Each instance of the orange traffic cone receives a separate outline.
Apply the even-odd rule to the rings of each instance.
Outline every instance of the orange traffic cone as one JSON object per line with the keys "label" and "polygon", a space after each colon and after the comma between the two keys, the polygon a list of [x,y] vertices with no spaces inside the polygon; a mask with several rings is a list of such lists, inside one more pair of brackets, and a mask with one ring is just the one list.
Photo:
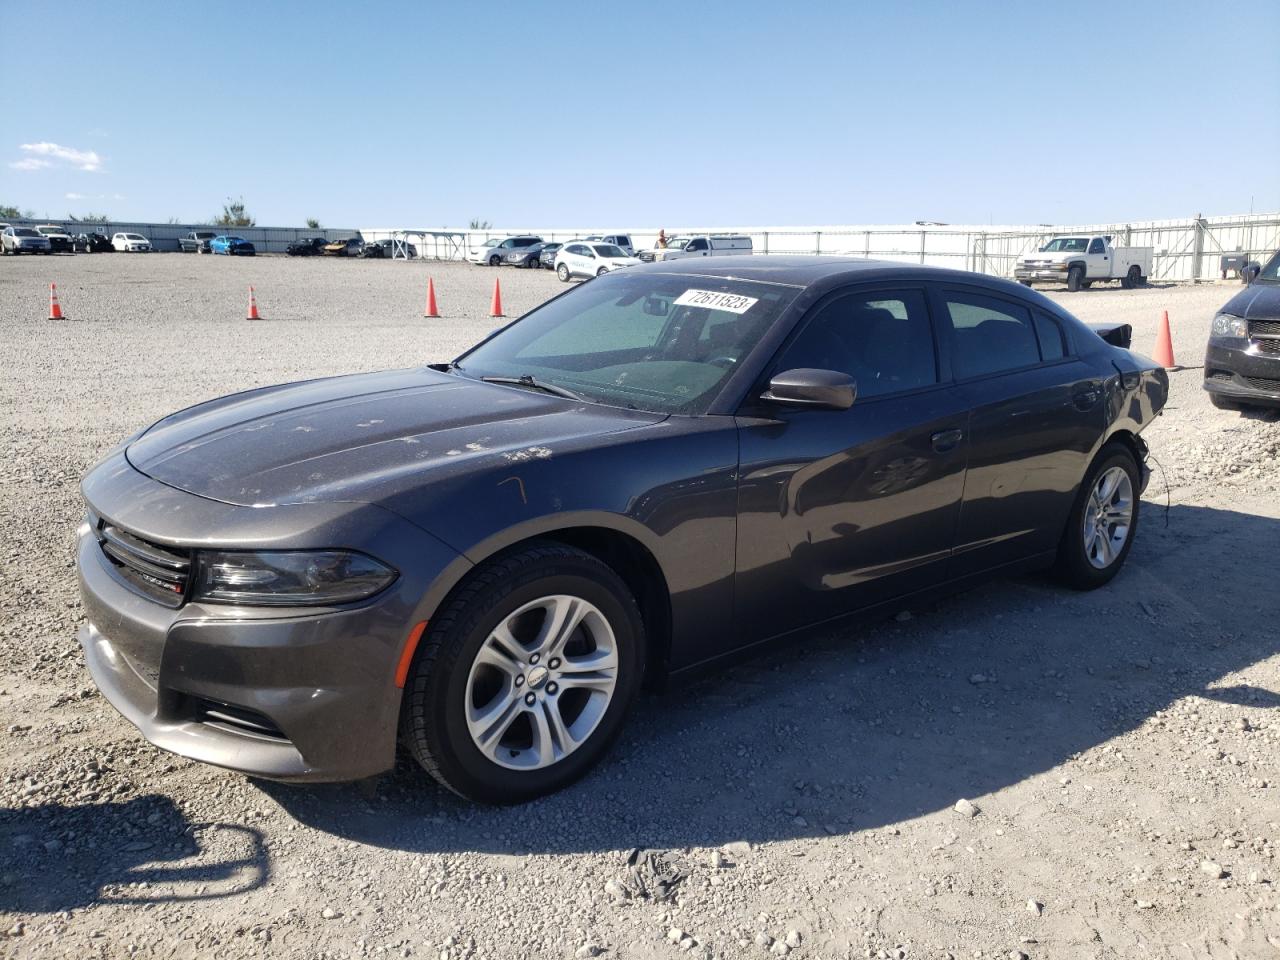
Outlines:
{"label": "orange traffic cone", "polygon": [[56,284],[50,283],[50,295],[49,320],[57,320],[64,319],[56,290]]}
{"label": "orange traffic cone", "polygon": [[424,313],[424,317],[429,318],[438,318],[439,316],[434,288],[433,279],[429,277],[426,304]]}
{"label": "orange traffic cone", "polygon": [[502,307],[500,287],[499,279],[495,278],[494,288],[491,307],[491,317],[503,317],[504,315]]}
{"label": "orange traffic cone", "polygon": [[1164,368],[1175,368],[1175,363],[1171,340],[1171,334],[1168,311],[1163,311],[1154,351],[1154,360]]}
{"label": "orange traffic cone", "polygon": [[256,302],[255,289],[251,284],[249,288],[249,302],[247,316],[247,320],[257,320],[261,319]]}

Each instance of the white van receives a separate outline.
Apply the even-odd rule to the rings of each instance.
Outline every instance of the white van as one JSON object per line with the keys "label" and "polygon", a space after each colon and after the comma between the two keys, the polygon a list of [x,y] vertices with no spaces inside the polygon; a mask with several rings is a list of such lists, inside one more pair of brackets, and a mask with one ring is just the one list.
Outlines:
{"label": "white van", "polygon": [[702,256],[748,255],[753,253],[753,246],[751,238],[747,236],[710,235],[670,238],[666,247],[640,252],[637,257],[644,262],[662,261]]}
{"label": "white van", "polygon": [[623,250],[629,258],[636,256],[632,241],[631,235],[621,234],[615,234],[613,235],[592,235],[584,238],[585,242],[593,242],[611,244],[616,246]]}

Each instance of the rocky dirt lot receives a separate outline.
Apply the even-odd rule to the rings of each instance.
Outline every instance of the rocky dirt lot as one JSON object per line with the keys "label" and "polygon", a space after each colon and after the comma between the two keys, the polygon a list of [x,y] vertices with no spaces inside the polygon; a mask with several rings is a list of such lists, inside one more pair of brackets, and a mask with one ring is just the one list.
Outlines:
{"label": "rocky dirt lot", "polygon": [[[496,324],[486,317],[495,270],[459,265],[102,255],[0,261],[0,825],[0,955],[7,957],[521,958],[618,957],[1280,958],[1280,610],[1275,575],[1280,538],[1280,422],[1275,414],[1216,411],[1201,392],[1199,366],[1210,319],[1234,285],[1051,293],[1084,318],[1133,322],[1138,350],[1151,350],[1160,310],[1169,309],[1179,361],[1167,412],[1147,434],[1158,464],[1128,567],[1108,589],[1070,593],[1038,577],[1005,582],[747,663],[694,687],[646,696],[608,762],[576,788],[518,809],[484,809],[458,801],[407,764],[374,782],[328,787],[279,786],[196,765],[153,749],[95,692],[74,639],[81,617],[71,558],[81,472],[125,435],[179,406],[257,384],[446,359]],[[512,316],[562,289],[552,274],[502,270],[504,304]],[[421,319],[427,274],[433,274],[446,320]],[[68,322],[45,321],[48,281],[57,281]],[[247,284],[253,283],[266,322],[244,321]]]}

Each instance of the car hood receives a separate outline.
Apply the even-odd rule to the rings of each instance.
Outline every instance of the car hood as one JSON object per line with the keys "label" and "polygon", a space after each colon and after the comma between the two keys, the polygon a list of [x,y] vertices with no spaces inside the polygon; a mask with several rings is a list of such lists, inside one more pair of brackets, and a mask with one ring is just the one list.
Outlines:
{"label": "car hood", "polygon": [[322,379],[254,390],[198,405],[160,420],[127,446],[126,456],[134,468],[158,481],[209,499],[247,506],[336,501],[376,502],[409,486],[420,485],[435,472],[456,477],[459,471],[506,468],[533,459],[547,458],[564,445],[580,446],[592,438],[658,422],[663,416],[572,401],[519,388],[485,383],[425,368]]}
{"label": "car hood", "polygon": [[1242,290],[1223,307],[1220,312],[1252,320],[1267,319],[1280,319],[1280,284],[1263,281],[1252,284]]}
{"label": "car hood", "polygon": [[1026,254],[1023,258],[1024,262],[1043,262],[1056,263],[1063,262],[1071,258],[1083,256],[1083,252],[1056,251],[1054,252],[1037,252]]}

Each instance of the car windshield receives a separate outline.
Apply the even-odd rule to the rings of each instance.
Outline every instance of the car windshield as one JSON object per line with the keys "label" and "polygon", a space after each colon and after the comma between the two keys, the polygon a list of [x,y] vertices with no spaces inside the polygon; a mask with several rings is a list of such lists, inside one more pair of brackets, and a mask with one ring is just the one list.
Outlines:
{"label": "car windshield", "polygon": [[134,241],[144,241],[145,238],[140,235],[136,234],[126,234],[125,237],[127,240]]}
{"label": "car windshield", "polygon": [[21,237],[34,237],[41,236],[36,231],[29,228],[20,228],[13,228],[13,235]]}
{"label": "car windshield", "polygon": [[661,413],[703,414],[737,365],[798,295],[798,288],[778,284],[670,274],[635,274],[624,272],[602,276],[538,308],[459,358],[457,370],[466,377],[524,377],[569,391],[588,401]]}
{"label": "car windshield", "polygon": [[689,241],[687,238],[672,238],[667,240],[667,249],[683,249]]}
{"label": "car windshield", "polygon": [[43,235],[60,235],[64,233],[63,228],[54,226],[44,226],[36,228],[39,233]]}
{"label": "car windshield", "polygon": [[609,244],[596,244],[592,247],[598,255],[605,258],[624,258],[628,256],[622,249],[615,245]]}
{"label": "car windshield", "polygon": [[1277,252],[1262,268],[1257,278],[1258,281],[1269,283],[1280,283],[1280,252]]}
{"label": "car windshield", "polygon": [[496,246],[502,241],[496,238],[486,241],[483,246],[487,248]]}
{"label": "car windshield", "polygon": [[1040,252],[1084,252],[1088,245],[1088,238],[1060,238],[1054,239],[1040,249]]}

